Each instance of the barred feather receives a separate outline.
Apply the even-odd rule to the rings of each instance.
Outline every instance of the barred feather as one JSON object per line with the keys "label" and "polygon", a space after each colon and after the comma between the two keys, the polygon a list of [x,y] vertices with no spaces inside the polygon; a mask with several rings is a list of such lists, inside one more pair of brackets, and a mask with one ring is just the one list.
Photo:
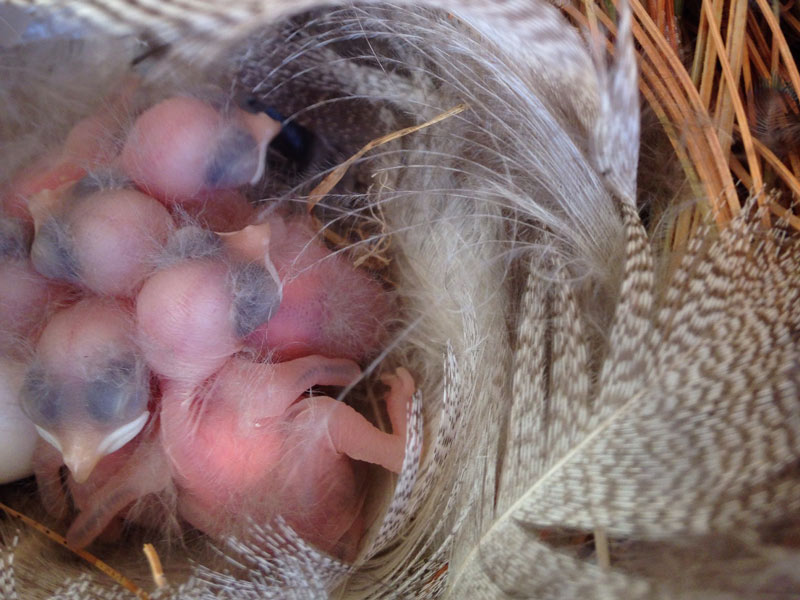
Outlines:
{"label": "barred feather", "polygon": [[[281,180],[263,196],[296,202],[332,166],[373,137],[429,118],[463,101],[470,110],[376,150],[356,166],[351,179],[320,205],[333,224],[379,219],[390,245],[388,274],[402,307],[395,338],[382,358],[388,365],[408,365],[421,387],[409,426],[409,447],[423,456],[418,472],[409,459],[399,479],[378,489],[378,518],[355,565],[343,565],[309,547],[281,525],[253,524],[263,543],[179,548],[166,563],[172,586],[158,598],[258,597],[429,598],[791,598],[800,593],[796,554],[774,532],[798,524],[800,436],[797,243],[762,230],[752,204],[726,229],[700,228],[672,273],[656,268],[671,256],[661,240],[648,234],[637,212],[639,113],[631,12],[621,1],[613,61],[566,22],[554,6],[538,1],[456,0],[319,8],[320,2],[268,0],[222,4],[206,1],[12,2],[40,26],[20,32],[3,56],[19,56],[22,47],[54,44],[33,39],[43,30],[98,36],[102,45],[117,36],[136,49],[135,36],[172,44],[170,53],[146,66],[153,88],[206,78],[275,105],[319,136],[324,146],[304,177]],[[54,550],[46,583],[30,573],[37,553],[18,546],[0,556],[0,591],[36,598],[126,597],[103,579],[79,573]],[[59,128],[33,107],[0,115],[0,123],[17,122],[9,141],[17,157],[39,152],[48,134]],[[147,574],[130,552],[120,561],[147,587]],[[25,82],[10,77],[0,90],[13,99]],[[116,65],[124,72],[129,55],[121,52]],[[31,133],[18,128],[33,113]],[[54,70],[50,84],[63,82],[63,73]],[[12,528],[0,523],[6,546]],[[33,90],[48,87],[44,74]],[[184,553],[196,562],[187,570]]]}

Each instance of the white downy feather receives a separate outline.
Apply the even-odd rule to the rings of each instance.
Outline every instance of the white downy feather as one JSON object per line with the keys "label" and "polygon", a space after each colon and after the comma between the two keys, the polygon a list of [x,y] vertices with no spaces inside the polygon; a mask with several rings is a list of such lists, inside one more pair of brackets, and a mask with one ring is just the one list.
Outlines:
{"label": "white downy feather", "polygon": [[[279,102],[313,85],[374,102],[369,132],[348,130],[347,110],[326,96],[318,106],[292,109],[326,140],[349,140],[338,152],[410,122],[419,123],[463,101],[470,111],[374,151],[357,169],[373,186],[324,201],[328,210],[344,214],[380,211],[391,239],[391,274],[403,309],[402,324],[385,360],[411,367],[419,383],[424,447],[420,472],[406,465],[383,526],[377,525],[358,562],[350,568],[322,555],[277,524],[262,531],[269,552],[233,541],[217,549],[225,558],[196,567],[187,582],[158,594],[163,598],[320,597],[324,590],[343,598],[705,598],[794,597],[800,590],[796,552],[773,543],[773,529],[796,519],[800,489],[796,469],[800,440],[797,368],[798,272],[796,244],[764,233],[744,215],[719,236],[705,228],[698,235],[669,282],[657,281],[652,264],[666,250],[650,241],[636,212],[639,118],[630,12],[622,2],[615,58],[609,65],[596,40],[584,40],[551,5],[536,1],[453,0],[418,4],[368,5],[318,11],[288,25],[268,24],[318,3],[271,0],[232,4],[230,10],[208,1],[141,3],[107,0],[69,3],[60,14],[42,1],[39,15],[121,36],[141,33],[174,44],[172,59],[150,69],[157,82],[179,69],[236,63],[235,87]],[[82,575],[59,588],[60,597],[116,597],[116,589]],[[0,590],[32,589],[29,568],[3,561]],[[219,42],[220,53],[193,54],[210,41]],[[47,597],[55,583],[27,597]],[[32,559],[19,545],[16,563]],[[610,549],[610,565],[597,556]]]}

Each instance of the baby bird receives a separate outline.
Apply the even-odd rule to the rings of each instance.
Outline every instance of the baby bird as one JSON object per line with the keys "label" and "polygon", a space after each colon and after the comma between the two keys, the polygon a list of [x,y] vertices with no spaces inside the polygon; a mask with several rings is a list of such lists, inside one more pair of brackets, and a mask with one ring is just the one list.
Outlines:
{"label": "baby bird", "polygon": [[153,198],[130,188],[103,189],[83,194],[79,188],[44,206],[40,195],[29,202],[36,226],[36,233],[31,250],[31,258],[37,271],[48,278],[82,287],[98,295],[129,297],[137,290],[150,271],[173,226],[172,218],[165,207]]}
{"label": "baby bird", "polygon": [[222,111],[203,101],[186,96],[176,96],[165,100],[148,109],[138,118],[129,134],[120,156],[121,169],[146,192],[168,203],[190,201],[201,193],[221,189],[230,189],[258,181],[264,173],[267,145],[280,132],[281,124],[262,113],[252,114],[235,107],[229,111]]}
{"label": "baby bird", "polygon": [[[281,126],[266,115],[222,108],[187,96],[172,96],[138,116],[119,151],[103,147],[102,170],[82,177],[75,166],[31,180],[25,204],[33,223],[21,218],[26,231],[34,230],[30,256],[21,257],[38,280],[73,290],[72,304],[38,320],[44,324],[16,393],[21,407],[41,437],[32,459],[42,501],[51,515],[64,516],[70,504],[78,511],[67,532],[69,544],[85,547],[121,519],[136,519],[130,507],[148,496],[174,494],[179,518],[213,537],[247,533],[250,519],[265,524],[280,516],[308,542],[339,557],[353,558],[364,529],[365,462],[399,473],[405,455],[406,411],[416,384],[404,368],[384,378],[391,433],[384,432],[347,404],[326,395],[328,387],[349,387],[363,376],[360,365],[377,354],[386,338],[392,305],[388,291],[377,281],[322,244],[309,217],[274,211],[259,221],[241,188],[262,178],[266,148]],[[63,464],[70,471],[64,487],[60,471]]]}
{"label": "baby bird", "polygon": [[63,459],[38,470],[37,478],[45,489],[52,484],[47,475],[56,475],[63,461],[77,482],[85,482],[100,459],[114,452],[136,437],[150,418],[150,374],[134,343],[134,324],[131,314],[118,303],[110,299],[89,298],[56,313],[44,329],[36,346],[35,358],[27,370],[21,392],[22,408],[34,424],[41,437],[55,448]]}

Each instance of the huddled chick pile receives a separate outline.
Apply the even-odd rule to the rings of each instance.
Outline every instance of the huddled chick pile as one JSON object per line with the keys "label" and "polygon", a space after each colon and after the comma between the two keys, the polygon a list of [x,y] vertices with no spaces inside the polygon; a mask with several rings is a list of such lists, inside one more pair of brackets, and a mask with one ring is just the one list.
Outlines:
{"label": "huddled chick pile", "polygon": [[[367,461],[399,473],[404,456],[406,407],[414,390],[413,378],[403,368],[385,377],[387,410],[394,433],[384,433],[351,407],[328,396],[305,394],[313,386],[349,386],[361,377],[359,363],[374,355],[385,341],[391,302],[383,286],[317,240],[310,218],[275,209],[260,215],[241,191],[264,177],[266,147],[282,127],[270,118],[187,96],[172,96],[146,109],[126,131],[120,131],[120,101],[112,102],[74,127],[61,149],[28,168],[3,191],[0,227],[0,362],[4,375],[3,404],[18,403],[41,437],[36,446],[20,444],[4,460],[0,474],[7,482],[34,470],[42,502],[52,515],[67,516],[70,500],[77,512],[66,536],[72,544],[84,547],[104,532],[108,535],[127,517],[141,522],[147,512],[129,510],[137,501],[153,494],[175,494],[178,516],[211,536],[242,532],[250,518],[263,523],[280,514],[305,540],[339,556],[351,556],[365,527],[361,513],[365,489],[358,461]],[[6,405],[6,425],[23,421]],[[70,471],[64,482],[60,476],[62,464]]]}

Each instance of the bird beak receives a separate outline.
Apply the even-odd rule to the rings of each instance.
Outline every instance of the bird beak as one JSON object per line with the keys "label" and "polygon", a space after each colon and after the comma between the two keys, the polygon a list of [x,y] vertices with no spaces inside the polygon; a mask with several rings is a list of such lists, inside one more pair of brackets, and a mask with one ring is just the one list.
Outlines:
{"label": "bird beak", "polygon": [[89,434],[83,433],[62,441],[64,463],[71,473],[74,480],[80,484],[86,482],[97,464],[104,455],[98,451],[98,441],[95,436]]}
{"label": "bird beak", "polygon": [[267,147],[270,141],[280,133],[281,129],[281,124],[263,113],[255,114],[251,114],[244,111],[240,111],[240,115],[246,127],[257,142],[259,155],[257,164],[258,166],[249,183],[254,184],[260,180],[266,167],[266,157]]}
{"label": "bird beak", "polygon": [[74,480],[80,484],[86,482],[98,463],[103,457],[116,451],[126,444],[139,434],[148,420],[149,412],[145,411],[136,419],[108,433],[83,429],[59,436],[57,448],[61,450],[64,462],[70,471]]}

